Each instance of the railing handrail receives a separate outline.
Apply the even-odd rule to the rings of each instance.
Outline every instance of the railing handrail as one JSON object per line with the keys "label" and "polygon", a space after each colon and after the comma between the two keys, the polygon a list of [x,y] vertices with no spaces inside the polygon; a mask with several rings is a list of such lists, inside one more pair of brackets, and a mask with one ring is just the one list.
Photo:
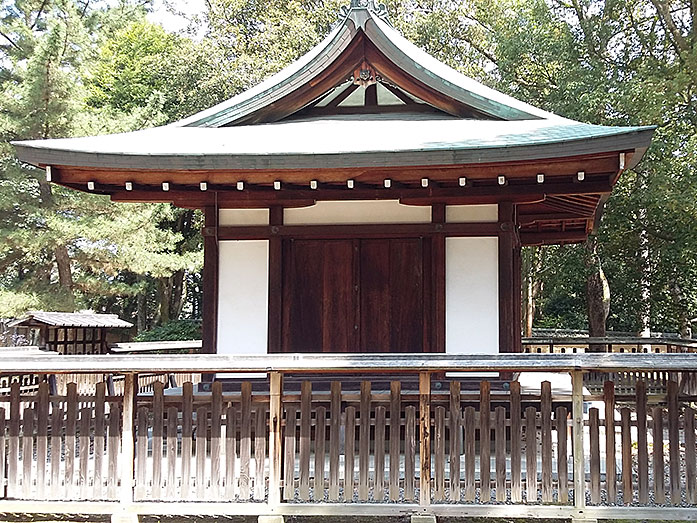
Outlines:
{"label": "railing handrail", "polygon": [[184,340],[182,341],[165,341],[143,342],[128,342],[109,344],[108,347],[110,352],[115,353],[141,353],[162,351],[199,350],[202,348],[202,340]]}
{"label": "railing handrail", "polygon": [[0,374],[37,373],[57,374],[72,373],[113,373],[134,374],[161,369],[163,373],[182,372],[256,373],[277,372],[326,374],[339,372],[346,373],[396,372],[417,373],[422,371],[441,372],[482,372],[486,371],[539,372],[605,371],[610,372],[633,371],[697,371],[697,354],[632,353],[534,354],[503,353],[494,355],[488,354],[280,354],[258,355],[86,355],[51,355],[13,356],[0,358]]}
{"label": "railing handrail", "polygon": [[680,338],[640,337],[609,337],[528,337],[522,338],[523,345],[629,345],[667,345],[691,348],[697,348],[697,340]]}

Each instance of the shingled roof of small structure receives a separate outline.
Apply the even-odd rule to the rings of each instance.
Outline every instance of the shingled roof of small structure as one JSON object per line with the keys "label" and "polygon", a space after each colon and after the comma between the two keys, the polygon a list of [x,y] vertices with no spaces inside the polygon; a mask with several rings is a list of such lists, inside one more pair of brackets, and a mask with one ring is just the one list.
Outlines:
{"label": "shingled roof of small structure", "polygon": [[89,328],[129,328],[134,325],[121,319],[115,314],[80,313],[58,312],[34,311],[29,311],[25,316],[14,321],[9,324],[10,327],[44,324],[49,326],[58,327]]}

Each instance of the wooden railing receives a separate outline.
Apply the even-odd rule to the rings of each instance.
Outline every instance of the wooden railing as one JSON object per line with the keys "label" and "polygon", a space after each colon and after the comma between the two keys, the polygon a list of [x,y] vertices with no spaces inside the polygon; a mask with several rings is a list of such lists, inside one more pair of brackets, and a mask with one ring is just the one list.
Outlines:
{"label": "wooden railing", "polygon": [[[672,338],[616,337],[618,336],[597,338],[591,337],[524,338],[522,342],[524,352],[530,354],[626,353],[641,354],[653,353],[662,354],[684,353],[691,354],[697,353],[697,340]],[[584,375],[584,384],[590,391],[596,393],[602,391],[605,381],[612,380],[618,393],[622,395],[635,395],[637,382],[643,382],[650,397],[665,395],[670,381],[676,381],[682,394],[697,395],[697,373],[691,372],[671,373],[655,369],[647,372],[626,371],[614,373],[592,371]]]}
{"label": "wooden railing", "polygon": [[[613,382],[604,383],[603,395],[584,395],[583,374],[591,370],[609,372],[696,371],[697,357],[689,354],[570,354],[474,356],[391,355],[167,356],[166,371],[192,373],[256,373],[260,376],[215,381],[209,392],[188,382],[181,390],[167,390],[158,381],[150,394],[135,394],[136,377],[164,365],[156,356],[53,356],[4,359],[2,374],[124,374],[124,395],[110,395],[103,382],[90,394],[79,394],[76,384],[68,384],[65,394],[51,395],[45,382],[34,394],[21,394],[19,384],[12,384],[9,395],[0,396],[0,483],[5,486],[0,512],[89,513],[125,514],[370,515],[428,514],[470,516],[633,519],[697,519],[697,473],[694,398],[681,396],[677,383],[671,381],[662,401],[649,408],[645,384],[638,381],[634,399],[618,410]],[[572,393],[547,381],[528,391],[516,381],[473,379],[448,373],[512,373],[541,371],[569,377]]]}

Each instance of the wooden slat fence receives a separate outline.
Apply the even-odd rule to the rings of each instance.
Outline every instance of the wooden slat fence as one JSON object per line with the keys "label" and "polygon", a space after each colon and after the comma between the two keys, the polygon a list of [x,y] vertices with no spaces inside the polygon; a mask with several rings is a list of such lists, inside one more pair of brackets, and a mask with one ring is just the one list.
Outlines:
{"label": "wooden slat fence", "polygon": [[[214,382],[209,392],[188,382],[178,389],[166,389],[164,382],[154,381],[151,393],[110,395],[105,381],[96,384],[91,394],[80,393],[77,383],[67,383],[65,393],[52,395],[47,381],[40,383],[36,392],[26,393],[16,381],[0,399],[0,487],[0,506],[13,500],[72,501],[236,503],[270,507],[321,504],[401,506],[439,507],[505,504],[551,505],[580,514],[584,509],[656,505],[697,507],[697,413],[691,396],[685,396],[677,381],[668,381],[666,394],[650,402],[647,383],[637,380],[633,401],[621,400],[614,382],[604,382],[602,395],[589,396],[584,409],[580,371],[573,369],[573,397],[555,390],[544,380],[538,391],[522,390],[518,382],[462,380],[420,370],[418,376],[394,373],[378,380],[338,375],[322,368],[318,377],[292,375],[284,381],[282,372],[270,371],[269,380]],[[127,380],[135,391],[135,372]]]}

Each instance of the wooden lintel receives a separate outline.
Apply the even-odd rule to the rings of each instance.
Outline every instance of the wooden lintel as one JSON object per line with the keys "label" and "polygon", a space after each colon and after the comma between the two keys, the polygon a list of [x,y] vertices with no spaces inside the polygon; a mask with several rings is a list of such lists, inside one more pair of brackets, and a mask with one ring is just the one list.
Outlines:
{"label": "wooden lintel", "polygon": [[[268,239],[276,237],[311,238],[318,239],[351,238],[396,238],[408,236],[418,237],[435,235],[452,236],[496,236],[499,232],[499,223],[457,223],[399,224],[318,225],[276,226],[223,226],[218,228],[217,235],[218,240],[261,239]],[[216,234],[213,230],[205,228],[202,234],[207,235]]]}
{"label": "wooden lintel", "polygon": [[550,195],[579,194],[604,194],[612,192],[609,180],[583,183],[551,183],[541,187],[537,184],[511,184],[503,186],[445,187],[430,186],[426,188],[362,188],[348,189],[344,187],[321,187],[315,190],[302,188],[275,191],[271,188],[247,185],[241,192],[233,187],[214,191],[202,191],[183,187],[165,192],[148,186],[134,186],[133,191],[126,191],[112,186],[111,200],[115,201],[128,202],[169,202],[182,207],[204,207],[216,204],[216,192],[218,208],[268,207],[280,205],[292,207],[312,205],[316,201],[343,200],[399,200],[403,203],[415,205],[430,205],[434,203],[454,204],[495,203],[503,200],[516,202],[534,199],[542,199]]}

